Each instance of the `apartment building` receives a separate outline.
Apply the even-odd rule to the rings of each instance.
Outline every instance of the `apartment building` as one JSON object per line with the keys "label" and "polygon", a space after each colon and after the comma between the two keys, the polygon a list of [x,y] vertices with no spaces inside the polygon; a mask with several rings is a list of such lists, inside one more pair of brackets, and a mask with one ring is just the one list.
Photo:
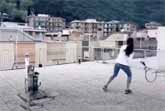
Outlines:
{"label": "apartment building", "polygon": [[90,35],[90,39],[92,40],[96,40],[102,38],[103,36],[103,22],[97,21],[95,20],[97,19],[87,19],[85,20],[75,20],[70,23],[70,27],[71,29],[75,29],[87,35]]}
{"label": "apartment building", "polygon": [[136,24],[132,22],[120,22],[119,26],[120,28],[121,33],[122,32],[126,32],[131,33],[137,30],[137,26],[138,28],[137,24]]}
{"label": "apartment building", "polygon": [[84,20],[80,20],[82,21],[78,20],[72,21],[70,26],[71,26],[72,29],[76,29],[82,32],[91,36],[97,40],[104,39],[105,39],[109,36],[115,32],[127,32],[131,33],[137,30],[137,25],[135,23],[131,22],[126,22],[114,20],[106,22],[104,21],[97,21],[94,19],[88,19]]}
{"label": "apartment building", "polygon": [[152,22],[154,21],[147,23],[145,25],[146,30],[147,29],[157,29],[160,25],[161,27],[161,24],[157,22]]}
{"label": "apartment building", "polygon": [[37,16],[33,15],[27,17],[27,21],[29,26],[31,26],[35,28],[41,28],[45,29],[49,32],[57,32],[62,31],[65,27],[65,19],[60,17],[52,17],[48,15],[44,14],[38,14]]}
{"label": "apartment building", "polygon": [[47,23],[47,30],[50,32],[57,32],[62,31],[65,27],[65,19],[64,19],[60,17],[50,17]]}
{"label": "apartment building", "polygon": [[103,28],[104,37],[107,37],[111,34],[115,32],[119,32],[121,28],[120,21],[114,20],[108,22],[104,22],[104,28],[103,26],[104,30]]}

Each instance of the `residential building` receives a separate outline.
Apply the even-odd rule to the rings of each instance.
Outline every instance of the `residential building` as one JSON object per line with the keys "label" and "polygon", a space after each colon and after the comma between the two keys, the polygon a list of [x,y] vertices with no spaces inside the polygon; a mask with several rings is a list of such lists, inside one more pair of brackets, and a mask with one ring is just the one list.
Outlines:
{"label": "residential building", "polygon": [[144,30],[139,30],[133,33],[132,33],[131,37],[135,38],[134,39],[135,44],[134,45],[135,49],[149,49],[156,50],[157,46],[157,30],[152,30],[142,29]]}
{"label": "residential building", "polygon": [[38,16],[32,15],[27,17],[27,21],[29,26],[36,28],[43,28],[47,29],[47,24],[50,16],[49,15],[41,14],[36,15]]}
{"label": "residential building", "polygon": [[87,34],[91,35],[91,40],[96,40],[101,38],[102,36],[103,38],[103,22],[97,21],[95,20],[97,19],[87,19],[85,20],[75,20],[70,23],[71,30],[72,29],[76,29],[81,32],[85,34]]}
{"label": "residential building", "polygon": [[65,27],[65,19],[60,17],[52,17],[48,15],[42,14],[38,14],[37,16],[33,15],[27,17],[27,19],[28,25],[34,27],[35,29],[39,28],[43,28],[47,30],[49,32],[57,32],[62,31]]}
{"label": "residential building", "polygon": [[135,23],[131,22],[123,22],[115,20],[114,20],[107,22],[103,21],[99,22],[101,21],[97,21],[94,19],[88,19],[84,20],[76,20],[71,22],[71,27],[72,29],[76,29],[86,34],[90,34],[91,35],[91,39],[98,40],[103,39],[105,39],[109,36],[115,32],[127,32],[131,33],[137,30],[137,25]]}
{"label": "residential building", "polygon": [[147,29],[147,32],[148,38],[157,38],[158,34],[157,29]]}
{"label": "residential building", "polygon": [[105,39],[111,35],[112,34],[117,32],[121,32],[132,33],[137,30],[137,25],[135,23],[131,22],[126,22],[114,20],[108,22],[104,22],[103,32],[104,34],[104,39]]}
{"label": "residential building", "polygon": [[70,23],[70,25],[71,29],[76,30],[82,34],[82,41],[81,46],[82,44],[82,49],[81,58],[84,60],[91,60],[91,58],[89,57],[91,57],[90,53],[91,55],[90,51],[91,53],[91,46],[90,48],[92,41],[96,41],[101,39],[102,37],[103,39],[103,22],[96,21],[95,19],[87,19],[85,20],[75,20]]}
{"label": "residential building", "polygon": [[105,40],[93,41],[93,43],[90,43],[92,48],[94,48],[94,52],[90,52],[88,49],[89,53],[92,53],[92,57],[98,60],[101,59],[112,59],[116,57],[121,46],[125,44],[128,37],[133,37],[134,39],[134,43],[135,53],[134,57],[137,58],[147,56],[155,56],[156,54],[155,50],[157,49],[157,42],[156,38],[154,38],[148,37],[147,31],[145,30],[141,30],[136,33],[137,34],[130,35],[130,33],[126,32],[119,32],[113,33],[108,37]]}
{"label": "residential building", "polygon": [[106,37],[111,36],[109,35],[115,32],[119,32],[120,30],[120,24],[119,26],[120,22],[121,21],[113,20],[112,21],[106,22],[104,22],[103,33],[104,31],[104,37]]}
{"label": "residential building", "polygon": [[63,30],[64,28],[65,30],[65,19],[64,19],[60,17],[50,17],[47,24],[47,28],[48,32],[59,32]]}
{"label": "residential building", "polygon": [[147,23],[145,24],[145,28],[150,29],[157,29],[160,25],[161,27],[161,24],[157,22],[152,21],[152,22]]}
{"label": "residential building", "polygon": [[136,24],[132,22],[120,22],[119,27],[120,31],[122,32],[126,32],[131,33],[137,30],[137,24]]}

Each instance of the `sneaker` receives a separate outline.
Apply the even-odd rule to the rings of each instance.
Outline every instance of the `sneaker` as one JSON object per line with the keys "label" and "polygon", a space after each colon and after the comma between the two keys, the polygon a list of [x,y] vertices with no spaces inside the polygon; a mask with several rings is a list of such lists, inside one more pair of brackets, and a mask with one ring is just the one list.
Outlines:
{"label": "sneaker", "polygon": [[108,90],[106,85],[102,88],[104,92],[107,92]]}
{"label": "sneaker", "polygon": [[131,94],[132,92],[132,90],[128,89],[126,91],[125,89],[125,94]]}

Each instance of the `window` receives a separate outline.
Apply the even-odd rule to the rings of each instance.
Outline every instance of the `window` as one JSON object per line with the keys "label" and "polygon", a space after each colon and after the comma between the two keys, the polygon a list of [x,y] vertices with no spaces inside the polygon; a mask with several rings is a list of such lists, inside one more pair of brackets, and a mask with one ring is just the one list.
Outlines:
{"label": "window", "polygon": [[118,41],[118,46],[122,46],[123,45],[123,41]]}
{"label": "window", "polygon": [[88,46],[89,45],[89,41],[82,41],[82,46]]}

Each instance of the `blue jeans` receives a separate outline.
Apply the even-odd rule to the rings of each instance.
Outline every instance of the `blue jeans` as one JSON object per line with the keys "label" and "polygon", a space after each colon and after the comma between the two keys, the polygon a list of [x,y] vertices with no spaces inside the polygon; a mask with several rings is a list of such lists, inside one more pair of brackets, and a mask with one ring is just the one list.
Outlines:
{"label": "blue jeans", "polygon": [[129,81],[130,80],[132,79],[132,73],[129,66],[124,65],[117,63],[116,63],[114,68],[114,72],[112,78],[118,77],[117,76],[121,68],[127,75]]}

